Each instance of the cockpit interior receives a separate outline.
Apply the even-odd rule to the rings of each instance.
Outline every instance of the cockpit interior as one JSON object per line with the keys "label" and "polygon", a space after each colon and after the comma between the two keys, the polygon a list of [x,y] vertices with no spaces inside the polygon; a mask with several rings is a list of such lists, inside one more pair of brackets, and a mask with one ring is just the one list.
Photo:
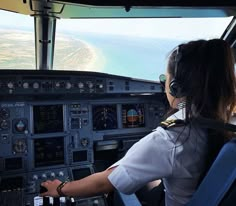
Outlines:
{"label": "cockpit interior", "polygon": [[[141,71],[142,78],[136,76],[135,68],[129,68],[130,76],[126,76],[121,70],[113,68],[116,73],[98,71],[63,69],[62,62],[68,65],[71,61],[55,53],[59,50],[57,42],[57,25],[65,19],[74,20],[104,20],[117,19],[134,20],[139,18],[146,19],[164,19],[172,18],[176,20],[183,18],[193,19],[198,18],[226,18],[224,29],[218,36],[228,42],[236,53],[236,8],[233,1],[225,1],[208,3],[204,1],[174,1],[170,0],[160,1],[139,1],[131,0],[127,1],[61,0],[0,0],[0,11],[29,17],[32,21],[33,29],[33,52],[27,52],[27,44],[14,32],[18,42],[22,41],[21,56],[17,57],[12,49],[11,54],[17,58],[10,61],[18,63],[12,67],[1,63],[7,56],[0,50],[0,170],[0,206],[11,206],[73,205],[82,206],[121,206],[125,205],[134,206],[145,205],[134,198],[135,194],[128,196],[117,192],[111,195],[104,194],[88,198],[60,198],[57,202],[52,198],[43,198],[39,196],[41,182],[48,179],[77,180],[105,169],[125,155],[128,149],[135,143],[158,126],[161,121],[165,119],[169,106],[163,86],[158,79],[158,74],[151,75],[151,79],[146,79],[145,74],[148,70],[148,66]],[[81,66],[91,63],[85,59],[94,54],[88,49],[83,49],[84,53],[71,53],[73,60]],[[21,66],[22,57],[33,56],[33,64]],[[0,38],[0,47],[5,48],[13,46]],[[134,57],[129,50],[124,56],[130,55],[130,62],[133,57],[136,62],[139,56]],[[79,45],[76,39],[71,45],[75,44],[73,48],[75,51]],[[63,47],[66,52],[68,42],[64,41]],[[65,24],[60,28],[66,30],[69,25]],[[93,67],[100,67],[99,63],[94,62]],[[150,61],[145,64],[154,64],[157,69],[158,65]],[[0,32],[8,27],[0,26]],[[146,51],[145,56],[155,50]],[[100,29],[94,23],[94,30]],[[89,47],[83,39],[82,44]],[[54,57],[61,61],[59,63],[55,61]],[[115,45],[116,39],[110,44]],[[9,34],[14,34],[13,29]],[[133,203],[128,203],[131,198]],[[121,53],[117,53],[119,59]],[[74,22],[74,27],[78,26]],[[105,38],[101,44],[105,43]]]}

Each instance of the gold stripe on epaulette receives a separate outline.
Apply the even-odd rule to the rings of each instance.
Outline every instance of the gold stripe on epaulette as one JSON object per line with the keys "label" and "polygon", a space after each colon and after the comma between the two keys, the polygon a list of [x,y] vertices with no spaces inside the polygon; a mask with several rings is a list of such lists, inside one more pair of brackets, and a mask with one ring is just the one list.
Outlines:
{"label": "gold stripe on epaulette", "polygon": [[160,125],[161,127],[165,129],[176,126],[177,128],[177,126],[181,126],[185,125],[185,121],[180,119],[172,119],[170,120],[166,120],[161,122]]}

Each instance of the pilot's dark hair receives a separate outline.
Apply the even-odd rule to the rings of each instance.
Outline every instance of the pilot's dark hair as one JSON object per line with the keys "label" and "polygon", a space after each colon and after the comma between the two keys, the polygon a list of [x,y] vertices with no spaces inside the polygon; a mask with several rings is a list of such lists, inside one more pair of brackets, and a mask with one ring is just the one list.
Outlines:
{"label": "pilot's dark hair", "polygon": [[[219,39],[213,39],[211,40],[198,40],[179,45],[178,49],[174,49],[169,58],[168,65],[168,71],[171,77],[177,79],[181,87],[183,93],[186,98],[186,117],[189,118],[200,115],[206,117],[220,120],[226,122],[228,122],[231,116],[236,103],[236,83],[234,69],[234,64],[235,62],[232,50],[226,41]],[[181,57],[176,58],[177,54]]]}
{"label": "pilot's dark hair", "polygon": [[[225,122],[229,121],[236,103],[236,83],[234,69],[234,64],[235,62],[232,49],[230,47],[227,42],[221,39],[214,39],[210,40],[198,40],[179,45],[178,48],[173,50],[169,57],[168,65],[167,69],[171,78],[177,81],[180,87],[180,94],[186,97],[186,120],[190,122],[193,117],[200,116]],[[214,160],[224,143],[228,140],[230,136],[228,132],[217,131],[212,129],[208,129],[208,151],[206,163],[206,170],[203,175],[205,174]],[[175,55],[181,55],[178,57]]]}

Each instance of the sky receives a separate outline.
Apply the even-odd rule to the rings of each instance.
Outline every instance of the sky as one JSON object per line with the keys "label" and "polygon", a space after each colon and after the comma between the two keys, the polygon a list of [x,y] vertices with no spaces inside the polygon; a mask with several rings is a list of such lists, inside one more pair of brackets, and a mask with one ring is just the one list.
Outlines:
{"label": "sky", "polygon": [[[144,19],[77,19],[59,19],[57,22],[57,31],[62,32],[67,31],[71,31],[101,33],[107,33],[125,35],[145,37],[165,38],[178,39],[189,39],[208,38],[220,36],[233,17],[225,17],[223,18],[174,18]],[[0,26],[14,25],[17,18],[17,25],[22,28],[34,28],[34,22],[33,17],[5,11],[0,11],[0,19],[4,19],[4,21],[0,21]]]}
{"label": "sky", "polygon": [[[191,39],[200,38],[212,36],[220,36],[232,18],[206,18],[187,18],[183,19],[181,18],[169,19],[171,18],[163,19],[164,18],[158,19],[105,19],[81,20],[73,19],[69,20],[60,19],[57,24],[61,28],[69,28],[75,31],[86,31],[104,33],[109,33],[127,35],[145,37],[167,38],[176,39]],[[209,28],[209,24],[212,26]]]}

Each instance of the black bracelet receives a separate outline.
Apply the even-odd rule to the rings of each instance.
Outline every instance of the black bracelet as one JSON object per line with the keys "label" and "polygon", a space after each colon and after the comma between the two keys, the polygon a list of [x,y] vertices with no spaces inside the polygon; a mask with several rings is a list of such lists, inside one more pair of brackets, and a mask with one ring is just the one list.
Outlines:
{"label": "black bracelet", "polygon": [[61,185],[58,185],[57,189],[56,189],[60,197],[65,197],[66,195],[61,191],[63,187],[64,187],[67,182],[68,184],[68,181],[66,181],[61,183],[59,184]]}

